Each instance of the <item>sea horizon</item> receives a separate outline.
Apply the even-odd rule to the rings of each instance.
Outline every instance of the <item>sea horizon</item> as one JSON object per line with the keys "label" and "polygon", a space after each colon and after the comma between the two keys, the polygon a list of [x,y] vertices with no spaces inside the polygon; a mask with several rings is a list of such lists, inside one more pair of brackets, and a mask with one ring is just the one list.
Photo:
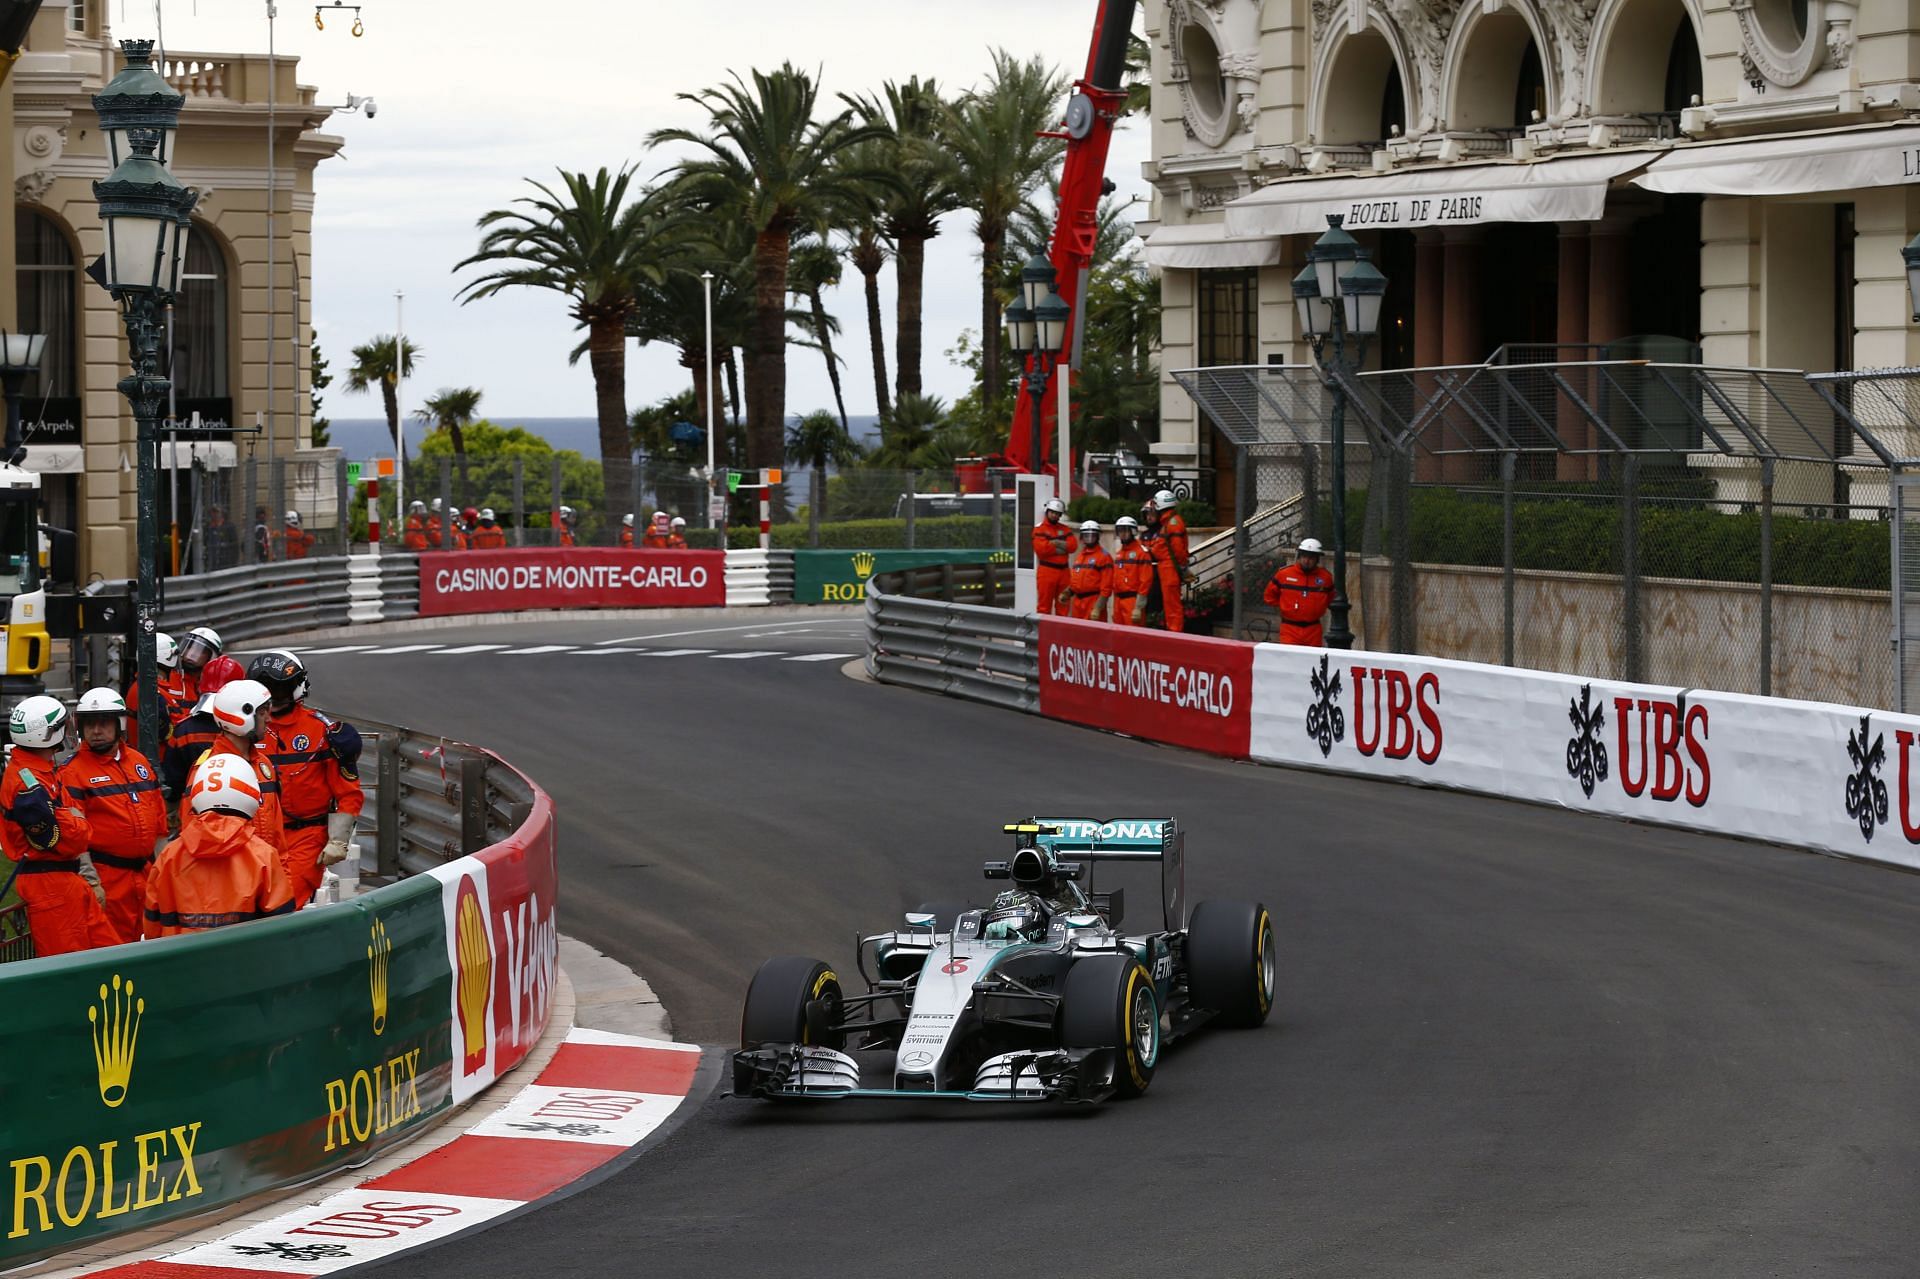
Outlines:
{"label": "sea horizon", "polygon": [[[596,460],[600,454],[597,418],[590,417],[520,417],[486,414],[483,419],[497,426],[523,428],[547,441],[555,450],[571,450]],[[392,455],[392,446],[385,419],[376,417],[332,418],[329,427],[329,447],[339,447],[348,461],[364,461]],[[864,443],[878,438],[878,415],[849,414],[852,437]],[[422,441],[432,428],[416,420],[407,420],[402,426],[410,457],[417,455]]]}

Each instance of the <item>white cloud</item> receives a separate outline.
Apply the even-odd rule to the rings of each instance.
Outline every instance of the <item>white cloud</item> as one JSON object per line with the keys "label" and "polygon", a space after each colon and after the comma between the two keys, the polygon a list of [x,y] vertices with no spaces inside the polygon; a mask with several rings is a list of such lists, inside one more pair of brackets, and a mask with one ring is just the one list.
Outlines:
{"label": "white cloud", "polygon": [[[378,118],[338,114],[327,128],[348,138],[345,156],[320,168],[317,191],[314,300],[321,343],[340,370],[349,345],[394,328],[395,290],[405,290],[407,333],[426,350],[413,389],[420,398],[440,385],[479,385],[489,411],[500,416],[589,416],[594,408],[586,362],[569,368],[565,357],[577,341],[562,299],[528,293],[459,305],[453,265],[474,248],[476,217],[527,192],[526,177],[632,163],[651,173],[665,160],[645,153],[644,137],[657,127],[700,124],[700,110],[675,96],[719,83],[731,71],[788,62],[821,72],[828,94],[873,92],[884,80],[929,75],[956,89],[979,81],[995,43],[1024,56],[1039,52],[1075,75],[1085,66],[1093,4],[972,0],[963,6],[875,5],[869,0],[736,0],[724,5],[669,5],[657,0],[576,0],[536,11],[500,0],[361,0],[366,36],[354,39],[340,14],[316,31],[310,2],[280,3],[274,41],[279,54],[300,57],[300,81],[317,86],[323,103],[342,103],[349,91],[378,99]],[[928,247],[924,370],[928,391],[950,397],[966,389],[966,375],[943,360],[961,330],[979,326],[978,261],[964,212]],[[166,43],[174,52],[265,52],[265,5],[234,0],[163,0]],[[826,300],[843,325],[843,376],[850,412],[871,412],[873,389],[859,276],[848,267],[846,283]],[[686,378],[671,350],[629,348],[628,402],[637,405],[681,389]],[[821,357],[797,349],[789,353],[789,412],[832,405]],[[1117,136],[1108,168],[1123,197],[1146,190],[1138,169],[1148,152],[1144,123]],[[139,1],[113,6],[118,36],[152,36],[155,10]],[[335,384],[327,408],[336,416],[374,416],[376,401],[346,397]],[[890,270],[882,279],[890,364],[893,285]]]}

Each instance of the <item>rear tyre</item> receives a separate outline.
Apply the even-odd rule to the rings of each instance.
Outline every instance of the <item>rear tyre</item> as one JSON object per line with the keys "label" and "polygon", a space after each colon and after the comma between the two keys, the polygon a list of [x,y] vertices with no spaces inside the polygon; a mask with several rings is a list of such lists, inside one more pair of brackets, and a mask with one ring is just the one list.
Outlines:
{"label": "rear tyre", "polygon": [[1161,1046],[1160,1009],[1152,981],[1146,969],[1130,956],[1098,956],[1078,960],[1066,975],[1061,1004],[1061,1037],[1064,1048],[1113,1050],[1115,1057],[1113,1076],[1116,1092],[1123,1097],[1140,1097],[1151,1083]]}
{"label": "rear tyre", "polygon": [[786,956],[765,960],[751,981],[743,1009],[741,1028],[741,1048],[753,1049],[766,1045],[802,1044],[840,1049],[844,1044],[844,1034],[830,1030],[842,1021],[842,990],[835,973],[826,963],[808,957]]}
{"label": "rear tyre", "polygon": [[1195,1005],[1215,1011],[1222,1025],[1249,1029],[1265,1022],[1273,1002],[1277,967],[1273,923],[1263,904],[1209,900],[1195,906],[1190,916],[1186,949],[1190,995]]}

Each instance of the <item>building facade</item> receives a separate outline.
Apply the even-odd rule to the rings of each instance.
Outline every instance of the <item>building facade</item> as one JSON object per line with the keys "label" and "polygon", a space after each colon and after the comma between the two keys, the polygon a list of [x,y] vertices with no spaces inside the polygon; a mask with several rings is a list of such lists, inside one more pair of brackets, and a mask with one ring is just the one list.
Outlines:
{"label": "building facade", "polygon": [[1147,0],[1153,83],[1153,157],[1146,174],[1158,192],[1146,252],[1163,277],[1162,452],[1169,462],[1210,464],[1226,453],[1169,372],[1204,365],[1309,361],[1295,323],[1290,281],[1330,214],[1340,214],[1390,280],[1373,368],[1479,364],[1503,350],[1556,348],[1565,360],[1644,356],[1681,362],[1818,371],[1920,364],[1900,249],[1920,228],[1920,44],[1909,5],[1797,0]]}
{"label": "building facade", "polygon": [[[172,364],[177,422],[214,428],[161,450],[163,526],[168,522],[175,480],[195,465],[211,476],[230,475],[248,456],[298,458],[310,445],[311,240],[315,171],[344,141],[320,131],[329,114],[312,87],[297,83],[297,58],[188,52],[156,49],[156,67],[185,97],[171,168],[179,180],[199,193],[174,325]],[[0,222],[1,315],[11,315],[15,331],[46,333],[49,338],[39,375],[27,384],[22,406],[29,467],[41,471],[49,521],[79,532],[82,575],[129,577],[135,564],[134,421],[115,385],[128,369],[128,350],[118,306],[83,270],[105,247],[91,183],[108,175],[107,155],[90,100],[123,64],[103,0],[46,0],[3,93],[13,142],[5,157],[15,198],[14,217]]]}

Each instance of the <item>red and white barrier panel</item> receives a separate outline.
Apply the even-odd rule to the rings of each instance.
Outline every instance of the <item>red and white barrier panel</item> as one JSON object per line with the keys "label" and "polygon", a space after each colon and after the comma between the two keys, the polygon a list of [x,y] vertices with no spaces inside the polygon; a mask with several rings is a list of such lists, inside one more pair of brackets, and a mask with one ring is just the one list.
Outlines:
{"label": "red and white barrier panel", "polygon": [[1258,645],[1043,617],[1039,642],[1040,712],[1046,716],[1233,757],[1439,786],[1920,867],[1920,716],[1399,655]]}
{"label": "red and white barrier panel", "polygon": [[441,1241],[567,1187],[645,1140],[680,1107],[694,1083],[701,1056],[697,1047],[575,1028],[537,1079],[466,1135],[392,1172],[220,1238],[165,1257],[92,1272],[121,1279],[217,1279],[272,1274],[322,1275],[380,1260]]}
{"label": "red and white barrier panel", "polygon": [[420,616],[440,616],[489,612],[602,608],[723,607],[726,603],[725,552],[717,550],[646,550],[619,548],[526,548],[456,552],[420,552]]}

